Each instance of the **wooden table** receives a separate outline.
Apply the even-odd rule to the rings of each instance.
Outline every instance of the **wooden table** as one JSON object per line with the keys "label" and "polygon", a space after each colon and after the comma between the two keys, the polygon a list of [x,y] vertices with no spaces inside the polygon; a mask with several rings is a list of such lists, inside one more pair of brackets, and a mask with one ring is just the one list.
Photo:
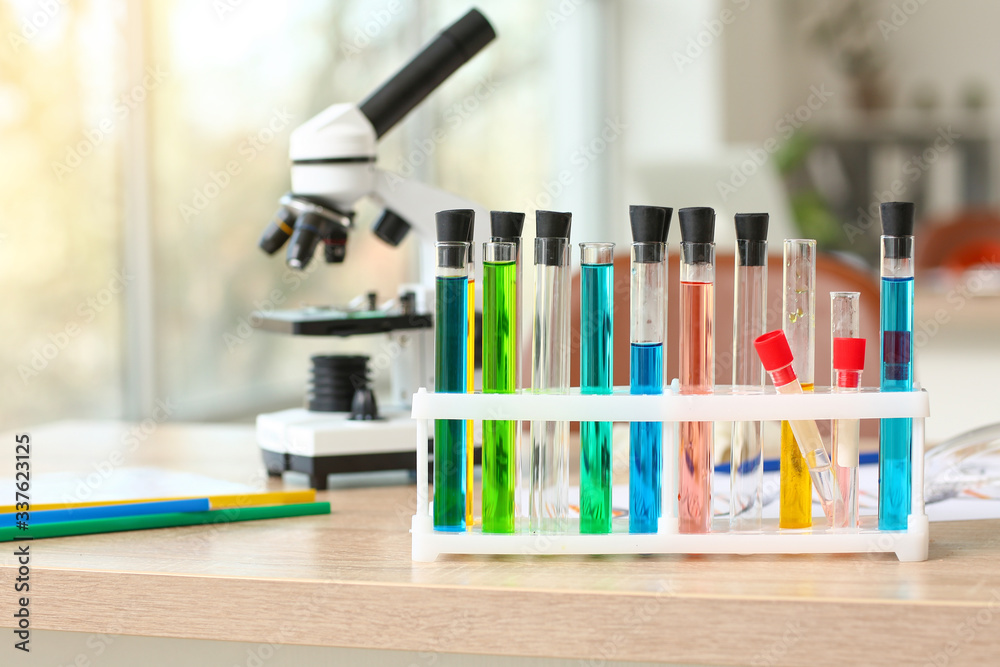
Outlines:
{"label": "wooden table", "polygon": [[[41,540],[32,543],[32,628],[167,637],[499,655],[729,664],[803,665],[888,664],[1000,664],[1000,521],[932,524],[930,560],[902,565],[891,555],[808,557],[639,557],[495,558],[445,557],[431,564],[411,563],[408,529],[416,500],[412,484],[371,488],[346,488],[319,494],[333,505],[333,515],[280,520]],[[123,465],[155,465],[249,483],[263,478],[251,426],[160,425],[127,456]],[[123,424],[78,422],[33,429],[33,475],[61,470],[94,471],[93,465],[122,447]],[[0,626],[11,627],[14,597],[7,583],[0,598]],[[0,558],[3,582],[12,582],[16,565],[10,548]]]}

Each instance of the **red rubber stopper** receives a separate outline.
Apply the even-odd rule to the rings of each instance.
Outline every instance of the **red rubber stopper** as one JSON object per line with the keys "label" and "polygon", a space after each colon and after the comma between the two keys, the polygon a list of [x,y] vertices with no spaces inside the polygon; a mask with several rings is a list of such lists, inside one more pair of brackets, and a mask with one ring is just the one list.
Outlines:
{"label": "red rubber stopper", "polygon": [[782,330],[777,330],[758,336],[754,344],[760,359],[767,372],[773,372],[789,365],[793,362],[793,357],[785,335]]}
{"label": "red rubber stopper", "polygon": [[864,371],[864,365],[866,342],[865,338],[858,338],[836,337],[833,342],[833,365],[836,370]]}

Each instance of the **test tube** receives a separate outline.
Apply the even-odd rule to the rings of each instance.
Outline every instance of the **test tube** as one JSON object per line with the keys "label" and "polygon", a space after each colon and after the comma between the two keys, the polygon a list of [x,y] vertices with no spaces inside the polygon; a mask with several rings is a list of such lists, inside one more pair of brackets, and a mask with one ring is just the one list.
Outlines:
{"label": "test tube", "polygon": [[[881,205],[882,230],[881,249],[881,391],[912,391],[913,385],[912,334],[914,322],[914,279],[913,250],[914,204],[902,202],[888,202]],[[910,506],[912,418],[907,418],[880,419],[880,447],[879,530],[906,530]]]}
{"label": "test tube", "polygon": [[[536,211],[534,320],[533,324],[532,389],[534,393],[564,394],[569,392],[570,378],[570,245],[571,214],[551,211]],[[563,532],[567,529],[568,505],[569,422],[533,421],[530,427],[531,448],[529,470],[529,529],[534,532]]]}
{"label": "test tube", "polygon": [[[676,462],[677,456],[669,457],[663,450],[663,445],[661,441],[660,458],[660,475],[656,480],[656,497],[655,502],[658,518],[662,517],[663,509],[662,488],[665,476],[672,486],[673,475],[670,474],[674,467],[672,462]],[[664,245],[665,261],[669,263],[668,233],[673,209],[668,207],[665,210],[666,225],[664,225],[661,240]],[[666,350],[667,342],[666,338],[668,330],[668,300],[669,290],[665,288],[663,299],[663,314],[664,350]],[[666,377],[668,372],[666,363],[663,363],[663,380],[664,387],[671,382],[672,378]],[[673,429],[672,423],[668,428]],[[675,496],[672,500],[676,500]]]}
{"label": "test tube", "polygon": [[[715,212],[710,207],[682,208],[679,213],[682,240],[681,247],[679,312],[680,318],[679,346],[680,394],[711,394],[714,389],[714,249]],[[711,487],[713,468],[713,422],[681,422],[679,426],[679,469],[678,530],[682,533],[704,533],[710,531],[712,518]]]}
{"label": "test tube", "polygon": [[[831,292],[831,311],[832,391],[839,393],[858,392],[864,363],[865,341],[860,337],[859,316],[860,292]],[[833,446],[832,450],[834,470],[843,503],[844,512],[834,517],[834,526],[856,528],[858,524],[859,448],[859,433],[860,421],[856,419],[838,419],[833,422]]]}
{"label": "test tube", "polygon": [[[765,379],[763,371],[752,342],[766,332],[767,260],[767,236],[769,217],[768,213],[736,214],[735,223],[737,237],[735,263],[733,344],[733,392],[741,394],[763,393]],[[759,421],[734,422],[732,430],[730,473],[730,526],[732,530],[752,531],[761,529],[763,478],[763,423]]]}
{"label": "test tube", "polygon": [[[812,420],[790,420],[788,424],[795,436],[795,442],[800,449],[801,457],[816,488],[824,513],[832,525],[835,516],[840,516],[844,511],[843,504],[832,468],[831,461],[822,441],[816,422]],[[760,336],[755,342],[755,347],[763,365],[770,376],[777,392],[781,394],[803,394],[803,388],[795,375],[793,355],[784,332],[777,330]]]}
{"label": "test tube", "polygon": [[[794,358],[794,370],[803,391],[812,392],[814,388],[815,334],[815,263],[816,241],[805,239],[785,239],[783,251],[784,266],[783,277],[782,327]],[[788,421],[781,421],[779,527],[784,528],[804,528],[812,525],[812,490],[808,467],[801,454],[794,430]]]}
{"label": "test tube", "polygon": [[[475,329],[476,301],[476,278],[475,247],[473,236],[473,227],[469,226],[468,239],[468,302],[467,315],[468,319],[467,336],[467,393],[475,393],[475,363],[476,359],[475,350],[476,333]],[[465,521],[467,527],[472,527],[474,520],[473,514],[474,498],[474,420],[466,420],[466,427],[466,500]]]}
{"label": "test tube", "polygon": [[[631,249],[630,348],[630,394],[663,394],[663,354],[666,321],[667,251],[664,240],[672,209],[652,206],[630,206],[629,211],[633,242]],[[629,533],[656,533],[662,500],[660,496],[662,464],[663,422],[631,422],[630,427]]]}
{"label": "test tube", "polygon": [[[467,238],[474,219],[474,211],[465,209],[439,211],[436,216],[438,241],[436,250],[435,391],[445,393],[465,393],[467,389],[468,265],[469,254]],[[436,420],[434,440],[434,492],[433,509],[435,530],[460,531],[465,530],[466,490],[466,420]]]}
{"label": "test tube", "polygon": [[[515,243],[515,314],[513,335],[514,345],[515,391],[524,388],[522,375],[521,343],[523,331],[523,319],[521,314],[524,306],[522,296],[522,272],[521,239],[525,217],[525,213],[506,211],[491,211],[491,241]],[[521,497],[527,487],[527,463],[529,456],[522,449],[522,430],[519,422],[515,427],[515,443],[514,447],[515,467],[515,513],[516,521],[527,517],[527,504]]]}
{"label": "test tube", "polygon": [[[516,267],[517,245],[511,242],[489,242],[484,244],[483,263],[483,352],[482,361],[484,394],[510,394],[515,392],[516,370],[516,315],[517,311],[516,288]],[[483,420],[482,463],[482,529],[484,533],[512,533],[515,529],[514,495],[515,491],[516,432],[517,422],[513,420]]]}
{"label": "test tube", "polygon": [[[613,365],[613,243],[581,243],[580,364],[581,394],[611,394]],[[609,533],[611,529],[611,474],[612,422],[585,421],[580,423],[580,533]]]}

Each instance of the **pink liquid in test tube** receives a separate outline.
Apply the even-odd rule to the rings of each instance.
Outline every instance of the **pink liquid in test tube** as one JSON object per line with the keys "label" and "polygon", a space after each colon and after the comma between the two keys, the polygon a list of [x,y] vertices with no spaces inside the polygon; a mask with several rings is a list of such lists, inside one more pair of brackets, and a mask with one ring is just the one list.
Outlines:
{"label": "pink liquid in test tube", "polygon": [[[680,315],[679,354],[679,381],[681,394],[711,394],[714,388],[714,226],[715,213],[711,208],[687,208],[679,211],[682,238],[681,251],[679,311]],[[710,531],[712,519],[713,422],[681,422],[679,426],[679,463],[678,528],[681,533],[704,533]]]}

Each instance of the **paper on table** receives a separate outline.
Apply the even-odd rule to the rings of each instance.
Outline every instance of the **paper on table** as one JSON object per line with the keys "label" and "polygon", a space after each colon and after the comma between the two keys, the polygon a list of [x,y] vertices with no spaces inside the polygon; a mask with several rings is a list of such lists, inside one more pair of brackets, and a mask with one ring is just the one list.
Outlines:
{"label": "paper on table", "polygon": [[[105,476],[95,469],[89,473],[69,472],[50,473],[32,477],[30,493],[32,505],[94,501],[129,500],[169,497],[201,497],[213,495],[248,493],[263,491],[249,485],[225,481],[197,474],[150,467],[124,467],[115,469]],[[15,491],[15,480],[11,478],[0,478],[0,498],[9,498],[12,503]]]}
{"label": "paper on table", "polygon": [[[983,498],[967,493],[958,497],[926,505],[926,511],[930,521],[935,522],[988,519],[1000,519],[1000,499]],[[859,505],[861,516],[877,514],[878,464],[860,465],[859,482]],[[779,472],[764,472],[764,505],[762,515],[765,519],[778,519]],[[729,474],[716,472],[713,481],[713,497],[714,513],[716,517],[729,516]],[[629,498],[627,485],[614,485],[612,492],[612,504],[615,517],[627,516]],[[813,505],[813,516],[817,522],[826,521],[821,508],[814,496]],[[571,509],[577,509],[573,500],[579,497],[579,487],[570,487]],[[579,516],[575,511],[571,511],[571,517]]]}

